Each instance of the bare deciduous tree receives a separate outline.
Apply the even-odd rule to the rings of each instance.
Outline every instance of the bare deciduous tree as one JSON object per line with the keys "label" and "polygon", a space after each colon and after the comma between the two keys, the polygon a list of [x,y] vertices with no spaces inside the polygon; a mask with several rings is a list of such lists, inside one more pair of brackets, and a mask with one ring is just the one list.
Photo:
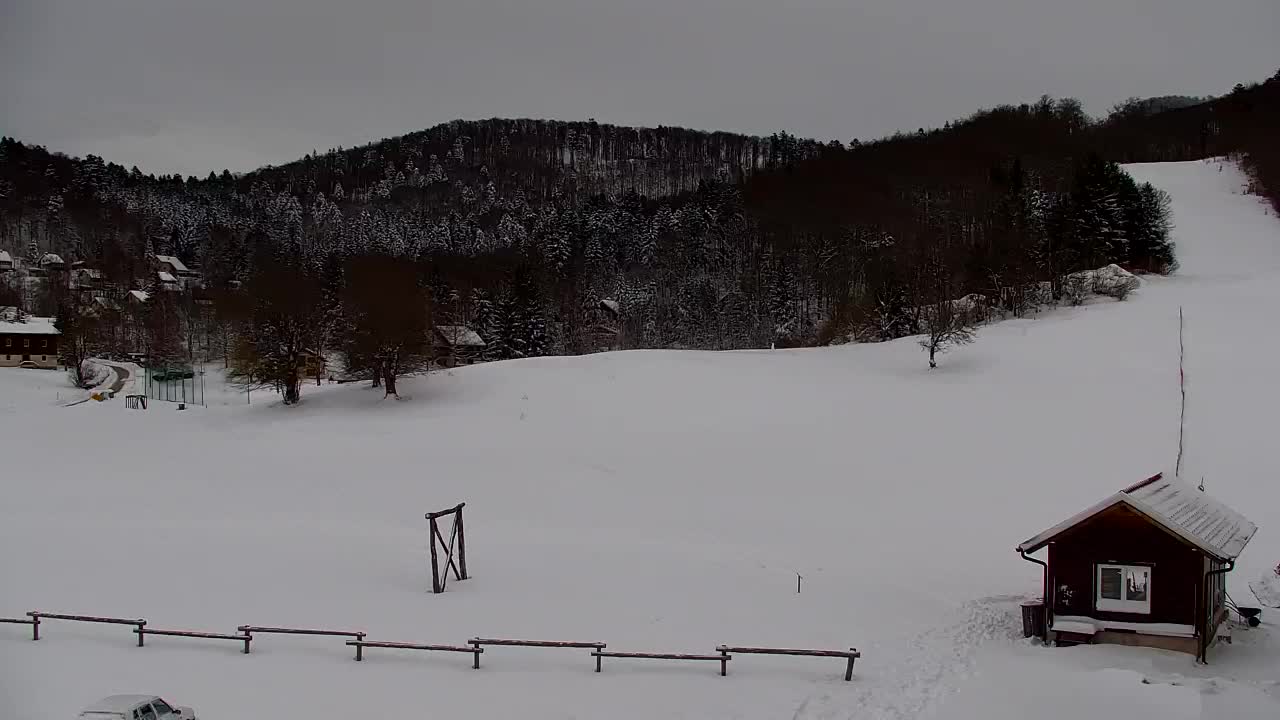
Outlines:
{"label": "bare deciduous tree", "polygon": [[418,268],[414,262],[385,256],[363,256],[351,259],[347,264],[343,306],[344,321],[340,343],[346,361],[348,373],[382,381],[386,396],[397,396],[397,377],[426,369],[430,359],[430,316],[426,289],[419,281]]}
{"label": "bare deciduous tree", "polygon": [[59,305],[55,326],[61,333],[58,346],[60,359],[66,367],[76,387],[87,389],[93,385],[94,378],[88,359],[94,354],[97,344],[97,320],[77,294],[71,294],[64,297]]}
{"label": "bare deciduous tree", "polygon": [[976,336],[977,315],[972,307],[963,300],[954,298],[954,286],[946,263],[935,255],[925,265],[921,284],[927,303],[920,307],[920,327],[924,335],[918,343],[929,355],[929,368],[937,368],[936,356],[955,346],[972,343]]}

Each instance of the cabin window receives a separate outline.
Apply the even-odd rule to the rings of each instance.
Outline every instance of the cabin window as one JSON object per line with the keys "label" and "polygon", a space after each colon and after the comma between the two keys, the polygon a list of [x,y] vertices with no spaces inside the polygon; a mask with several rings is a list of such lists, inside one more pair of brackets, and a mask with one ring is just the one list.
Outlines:
{"label": "cabin window", "polygon": [[1151,614],[1151,580],[1152,568],[1148,566],[1108,565],[1097,565],[1096,592],[1096,609],[1106,611]]}
{"label": "cabin window", "polygon": [[30,347],[30,339],[24,339],[23,341],[23,345],[26,349]]}

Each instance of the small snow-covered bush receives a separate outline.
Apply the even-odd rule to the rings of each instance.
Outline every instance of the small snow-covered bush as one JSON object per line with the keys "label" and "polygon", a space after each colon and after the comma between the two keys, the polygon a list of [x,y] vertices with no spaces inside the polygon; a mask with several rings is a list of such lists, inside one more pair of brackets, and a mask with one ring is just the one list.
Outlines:
{"label": "small snow-covered bush", "polygon": [[1111,264],[1092,273],[1093,277],[1093,293],[1113,298],[1121,301],[1127,298],[1129,294],[1139,287],[1140,281],[1136,276],[1115,264]]}
{"label": "small snow-covered bush", "polygon": [[1083,304],[1092,290],[1093,280],[1091,271],[1068,275],[1063,281],[1061,290],[1063,302],[1070,306],[1079,306]]}
{"label": "small snow-covered bush", "polygon": [[67,367],[67,374],[74,386],[84,389],[93,388],[105,381],[109,372],[105,366],[87,360],[82,362],[79,375],[74,367]]}

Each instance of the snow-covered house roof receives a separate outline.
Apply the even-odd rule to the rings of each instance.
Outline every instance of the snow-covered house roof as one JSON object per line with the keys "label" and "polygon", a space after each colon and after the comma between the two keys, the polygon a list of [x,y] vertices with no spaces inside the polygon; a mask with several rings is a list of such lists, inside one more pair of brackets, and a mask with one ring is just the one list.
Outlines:
{"label": "snow-covered house roof", "polygon": [[13,262],[12,257],[8,252],[4,250],[0,250],[0,265],[6,265],[11,266]]}
{"label": "snow-covered house roof", "polygon": [[435,330],[442,340],[451,347],[460,348],[485,348],[485,343],[475,331],[465,326],[446,326],[436,326]]}
{"label": "snow-covered house roof", "polygon": [[40,258],[39,265],[43,267],[58,266],[65,266],[65,261],[60,255],[53,253],[46,253]]}
{"label": "snow-covered house roof", "polygon": [[1119,504],[1124,504],[1163,528],[1218,560],[1235,560],[1257,530],[1255,525],[1239,513],[1195,487],[1174,478],[1165,478],[1161,473],[1129,487],[1115,494],[1020,544],[1017,549],[1022,552],[1034,552],[1062,533]]}
{"label": "snow-covered house roof", "polygon": [[144,303],[148,301],[150,296],[148,292],[141,290],[130,290],[128,294],[129,294],[131,300],[141,303]]}
{"label": "snow-covered house roof", "polygon": [[60,335],[60,331],[54,326],[54,318],[29,316],[20,321],[6,319],[0,321],[0,334],[49,335]]}
{"label": "snow-covered house roof", "polygon": [[158,277],[160,282],[168,284],[174,283],[178,282],[177,278],[172,274],[168,272],[164,271],[158,271]]}
{"label": "snow-covered house roof", "polygon": [[117,302],[108,298],[99,296],[93,298],[93,302],[96,307],[109,311],[118,311],[120,308]]}
{"label": "snow-covered house roof", "polygon": [[609,299],[602,299],[600,305],[615,315],[620,314],[620,305],[617,300]]}
{"label": "snow-covered house roof", "polygon": [[182,261],[175,256],[161,255],[155,255],[156,260],[161,263],[169,265],[175,273],[184,273],[189,272],[189,270]]}

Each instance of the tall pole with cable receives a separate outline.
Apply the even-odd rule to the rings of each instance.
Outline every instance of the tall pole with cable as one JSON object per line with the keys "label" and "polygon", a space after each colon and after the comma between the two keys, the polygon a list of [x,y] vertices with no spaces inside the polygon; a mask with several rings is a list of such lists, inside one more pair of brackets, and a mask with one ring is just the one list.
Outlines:
{"label": "tall pole with cable", "polygon": [[1184,330],[1185,325],[1183,309],[1180,305],[1179,312],[1179,377],[1181,402],[1177,460],[1174,475],[1180,477],[1180,471],[1184,450],[1185,419],[1186,403],[1185,370],[1185,353]]}

